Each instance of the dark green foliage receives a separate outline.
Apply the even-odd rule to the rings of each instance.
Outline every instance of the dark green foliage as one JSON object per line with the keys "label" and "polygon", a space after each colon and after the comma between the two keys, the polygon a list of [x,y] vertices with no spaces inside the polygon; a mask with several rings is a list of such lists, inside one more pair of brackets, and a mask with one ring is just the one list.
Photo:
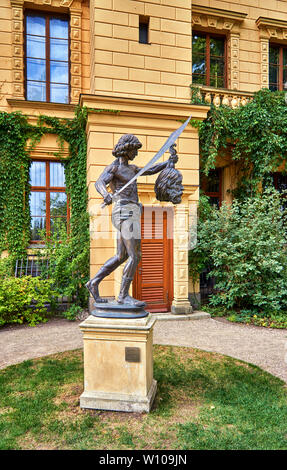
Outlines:
{"label": "dark green foliage", "polygon": [[276,313],[286,312],[287,306],[287,267],[286,244],[286,229],[283,216],[282,201],[279,194],[274,189],[246,199],[242,202],[234,200],[232,205],[223,204],[220,210],[211,207],[209,217],[198,220],[198,243],[194,250],[190,252],[191,274],[195,277],[195,271],[200,272],[206,264],[211,262],[213,266],[210,275],[215,277],[218,293],[212,296],[210,300],[211,305],[231,309],[265,313],[266,317]]}
{"label": "dark green foliage", "polygon": [[88,292],[85,285],[89,278],[89,241],[87,238],[87,234],[88,214],[84,212],[82,215],[78,214],[77,227],[78,229],[68,234],[65,226],[59,222],[54,225],[55,232],[48,237],[42,236],[45,241],[45,246],[42,250],[38,250],[38,262],[43,266],[42,273],[43,278],[49,278],[53,280],[55,290],[59,296],[67,296],[71,302],[83,307],[87,306],[88,296]]}
{"label": "dark green foliage", "polygon": [[204,172],[208,174],[209,170],[215,167],[215,163],[219,155],[224,155],[227,151],[231,153],[232,160],[238,163],[238,186],[235,194],[244,196],[254,194],[263,178],[271,172],[276,170],[278,166],[285,162],[287,151],[287,106],[284,92],[272,92],[266,88],[254,94],[254,99],[244,106],[233,109],[227,106],[216,107],[212,105],[206,120],[201,123],[192,121],[192,125],[199,127],[201,161]]}
{"label": "dark green foliage", "polygon": [[[59,144],[59,150],[58,157],[61,158],[65,168],[66,188],[71,208],[71,212],[70,229],[74,236],[81,232],[85,232],[88,240],[89,238],[87,221],[83,224],[83,215],[87,210],[87,195],[86,172],[86,156],[87,152],[86,133],[85,131],[87,118],[87,110],[84,108],[76,107],[75,116],[73,120],[53,118],[45,116],[41,116],[39,120],[40,128],[53,133],[57,135]],[[69,144],[69,158],[62,158],[62,153],[64,141]]]}
{"label": "dark green foliage", "polygon": [[27,139],[32,136],[31,127],[28,125],[27,118],[18,113],[10,113],[1,112],[0,115],[0,251],[7,250],[15,256],[21,256],[28,243],[30,235],[29,194],[29,177],[30,159],[26,148]]}
{"label": "dark green foliage", "polygon": [[77,107],[74,120],[63,120],[42,116],[40,120],[40,126],[46,125],[55,132],[59,140],[59,158],[65,140],[69,145],[69,157],[61,159],[65,167],[66,189],[71,209],[71,215],[68,233],[62,228],[58,226],[54,235],[45,238],[45,250],[39,255],[50,260],[48,273],[49,277],[54,279],[55,287],[60,295],[68,296],[80,305],[85,307],[88,297],[88,293],[85,284],[89,277],[89,216],[87,210],[86,158],[87,147],[85,130],[88,110]]}
{"label": "dark green foliage", "polygon": [[[0,253],[6,249],[10,255],[8,260],[1,261],[0,274],[13,275],[13,260],[24,256],[30,240],[30,216],[29,197],[30,193],[29,172],[31,161],[29,154],[44,134],[57,134],[59,149],[57,155],[62,161],[65,167],[65,172],[67,192],[71,209],[71,215],[68,233],[62,233],[62,244],[56,237],[53,247],[53,236],[47,243],[45,254],[51,254],[54,271],[49,271],[49,278],[53,280],[58,294],[76,296],[78,304],[84,305],[87,300],[87,292],[83,287],[88,277],[89,271],[89,219],[87,211],[86,154],[86,135],[85,130],[88,110],[77,107],[74,119],[61,119],[54,117],[40,116],[37,126],[33,126],[28,123],[28,118],[20,113],[0,113]],[[69,146],[69,158],[61,158],[65,141]]]}

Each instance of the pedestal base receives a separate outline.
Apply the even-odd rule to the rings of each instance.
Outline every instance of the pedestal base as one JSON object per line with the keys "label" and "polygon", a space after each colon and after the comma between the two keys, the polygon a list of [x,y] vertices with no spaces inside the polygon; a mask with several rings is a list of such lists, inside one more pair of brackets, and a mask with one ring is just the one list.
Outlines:
{"label": "pedestal base", "polygon": [[149,312],[145,311],[143,307],[137,307],[132,305],[126,304],[119,304],[115,301],[113,302],[107,302],[99,303],[95,302],[94,305],[95,309],[91,311],[91,315],[102,318],[143,318],[148,316]]}
{"label": "pedestal base", "polygon": [[80,407],[83,408],[103,410],[111,411],[134,412],[150,412],[156,393],[157,387],[157,382],[153,379],[152,385],[149,392],[146,397],[140,396],[136,396],[112,393],[90,392],[84,391],[80,398]]}
{"label": "pedestal base", "polygon": [[183,302],[176,302],[172,304],[171,309],[171,313],[177,315],[185,314],[189,314],[192,313],[193,310],[191,305],[188,300]]}
{"label": "pedestal base", "polygon": [[153,377],[153,358],[152,354],[153,338],[153,327],[156,320],[150,314],[142,318],[103,318],[90,315],[80,326],[83,333],[84,345],[84,391],[80,398],[80,404],[81,408],[134,412],[149,412],[151,408],[156,392],[157,385]]}

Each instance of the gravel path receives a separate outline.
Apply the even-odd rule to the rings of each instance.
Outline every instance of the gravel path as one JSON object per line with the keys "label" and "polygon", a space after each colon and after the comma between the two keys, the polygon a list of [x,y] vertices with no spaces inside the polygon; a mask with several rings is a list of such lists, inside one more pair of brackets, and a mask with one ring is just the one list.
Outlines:
{"label": "gravel path", "polygon": [[[264,369],[287,382],[287,330],[268,329],[244,325],[239,325],[213,319],[203,319],[194,321],[183,321],[179,320],[171,321],[157,321],[154,328],[154,344],[188,346],[208,351],[216,352],[252,363]],[[1,350],[0,369],[25,360],[83,347],[82,334],[79,328],[79,322],[70,322],[64,319],[55,319],[35,327],[22,326],[4,327],[0,331],[0,344]]]}

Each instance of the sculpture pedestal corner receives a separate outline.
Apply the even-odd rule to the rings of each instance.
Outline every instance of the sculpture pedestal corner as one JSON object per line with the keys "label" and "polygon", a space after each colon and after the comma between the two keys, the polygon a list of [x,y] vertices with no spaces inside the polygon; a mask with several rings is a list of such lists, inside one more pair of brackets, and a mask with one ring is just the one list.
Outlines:
{"label": "sculpture pedestal corner", "polygon": [[157,383],[153,378],[153,357],[152,353],[153,341],[153,327],[156,320],[150,314],[143,318],[102,318],[91,315],[79,325],[83,334],[84,346],[84,391],[80,398],[80,408],[133,412],[149,412],[156,394]]}

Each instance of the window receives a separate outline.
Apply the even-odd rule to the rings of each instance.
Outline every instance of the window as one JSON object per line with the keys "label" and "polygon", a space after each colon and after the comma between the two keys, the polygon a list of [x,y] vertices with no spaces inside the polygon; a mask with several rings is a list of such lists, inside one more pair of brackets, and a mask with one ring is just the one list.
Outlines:
{"label": "window", "polygon": [[[287,210],[287,173],[276,172],[271,174],[271,177],[273,181],[273,185],[274,187],[281,195],[282,207],[281,205],[282,210]],[[286,214],[284,217],[284,221],[286,225],[287,226]]]}
{"label": "window", "polygon": [[192,78],[193,84],[201,84],[221,88],[226,87],[226,45],[225,38],[208,34],[197,33],[193,33],[192,44]]}
{"label": "window", "polygon": [[210,201],[210,203],[218,208],[220,207],[222,199],[221,195],[222,177],[222,172],[220,169],[216,169],[210,171],[208,176],[203,176],[202,178],[201,185],[205,195],[209,197]]}
{"label": "window", "polygon": [[139,18],[139,43],[148,44],[149,42],[149,17],[141,16]]}
{"label": "window", "polygon": [[281,193],[285,191],[287,191],[287,175],[279,172],[277,172],[272,174],[274,187]]}
{"label": "window", "polygon": [[276,45],[269,45],[269,89],[272,91],[282,90],[285,89],[284,85],[287,81],[287,47]]}
{"label": "window", "polygon": [[26,13],[25,20],[25,91],[27,100],[51,102],[64,103],[69,103],[69,22],[66,16],[54,16],[49,13],[43,14],[38,14],[35,12]]}
{"label": "window", "polygon": [[32,242],[37,242],[41,240],[40,230],[45,229],[47,235],[54,232],[57,221],[62,221],[67,226],[68,216],[68,212],[67,196],[65,192],[65,181],[64,168],[62,164],[58,162],[44,161],[33,161],[30,168],[30,183],[31,187],[30,202]]}

